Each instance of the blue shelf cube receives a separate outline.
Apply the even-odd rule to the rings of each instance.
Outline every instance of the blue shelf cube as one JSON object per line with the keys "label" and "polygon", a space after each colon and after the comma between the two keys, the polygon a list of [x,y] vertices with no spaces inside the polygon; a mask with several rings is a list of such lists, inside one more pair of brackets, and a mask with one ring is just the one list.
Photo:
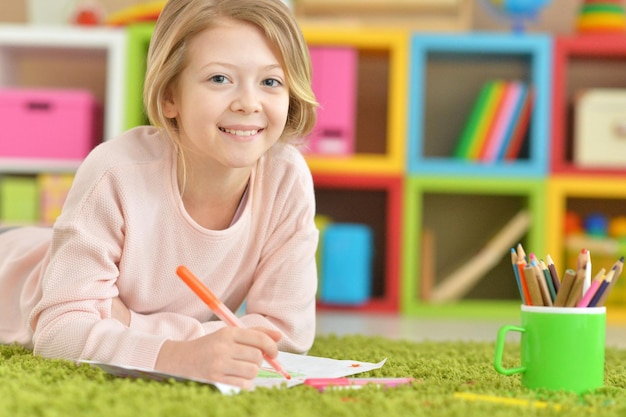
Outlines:
{"label": "blue shelf cube", "polygon": [[[451,175],[525,176],[545,176],[548,170],[549,153],[550,99],[552,66],[551,61],[552,40],[549,36],[538,34],[473,33],[469,34],[416,34],[412,35],[410,47],[410,90],[409,99],[407,163],[409,174]],[[472,110],[477,96],[484,83],[495,79],[519,80],[532,86],[534,96],[527,136],[520,155],[517,159],[488,162],[458,158],[454,156],[454,151]]]}

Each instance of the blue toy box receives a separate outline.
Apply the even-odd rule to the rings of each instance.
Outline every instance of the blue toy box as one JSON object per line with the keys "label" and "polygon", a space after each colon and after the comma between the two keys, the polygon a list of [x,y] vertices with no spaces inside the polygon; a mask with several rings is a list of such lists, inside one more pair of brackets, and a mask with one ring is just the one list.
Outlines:
{"label": "blue toy box", "polygon": [[319,300],[324,303],[342,305],[358,305],[367,302],[371,296],[373,251],[373,233],[370,227],[364,224],[348,223],[331,223],[326,228],[322,236],[323,241],[321,246],[322,254],[322,278],[320,288]]}

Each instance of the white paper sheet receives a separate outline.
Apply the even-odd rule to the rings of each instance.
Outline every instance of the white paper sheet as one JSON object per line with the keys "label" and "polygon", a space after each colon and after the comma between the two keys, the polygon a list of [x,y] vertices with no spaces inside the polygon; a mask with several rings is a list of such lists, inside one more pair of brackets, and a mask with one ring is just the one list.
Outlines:
{"label": "white paper sheet", "polygon": [[[254,381],[254,387],[291,387],[302,384],[308,378],[336,378],[348,376],[380,368],[384,365],[386,358],[377,363],[372,363],[350,360],[339,360],[327,358],[279,352],[278,361],[290,376],[290,380],[275,372],[268,363],[263,364],[259,375]],[[161,380],[173,379],[179,381],[193,381],[210,385],[225,394],[234,394],[240,392],[239,388],[228,385],[200,379],[188,378],[141,368],[110,364],[92,361],[83,360],[76,363],[84,363],[99,367],[106,372],[119,377],[142,378],[163,381]]]}

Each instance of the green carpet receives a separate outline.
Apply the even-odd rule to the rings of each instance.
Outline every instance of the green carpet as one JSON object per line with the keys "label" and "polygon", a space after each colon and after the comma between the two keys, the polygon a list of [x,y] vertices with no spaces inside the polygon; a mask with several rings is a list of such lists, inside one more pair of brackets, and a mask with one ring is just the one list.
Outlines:
{"label": "green carpet", "polygon": [[[232,396],[225,396],[204,385],[190,382],[162,382],[116,378],[86,364],[79,367],[70,362],[33,357],[32,352],[13,346],[0,346],[0,416],[24,417],[43,416],[67,417],[80,416],[134,417],[145,416],[196,416],[200,417],[223,416],[241,417],[246,416],[274,417],[281,416],[351,416],[368,417],[425,416],[560,416],[565,415],[588,416],[626,416],[626,350],[606,349],[605,388],[581,397],[572,394],[534,392],[521,387],[519,376],[502,376],[492,368],[493,343],[441,342],[418,343],[360,336],[333,337],[318,337],[311,351],[311,355],[371,362],[377,362],[387,357],[387,362],[381,369],[358,375],[373,377],[398,377],[411,376],[420,380],[411,386],[383,389],[371,385],[359,390],[334,390],[321,393],[310,387],[300,386],[288,389],[261,389]],[[521,405],[496,403],[484,399],[472,400],[461,398],[458,393],[523,400]],[[504,364],[509,367],[517,364],[519,345],[514,343],[506,346]]]}

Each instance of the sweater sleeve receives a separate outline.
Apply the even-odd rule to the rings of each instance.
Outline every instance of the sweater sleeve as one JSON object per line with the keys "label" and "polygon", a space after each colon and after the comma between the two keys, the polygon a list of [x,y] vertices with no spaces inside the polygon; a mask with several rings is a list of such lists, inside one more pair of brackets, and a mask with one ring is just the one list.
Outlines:
{"label": "sweater sleeve", "polygon": [[[115,177],[96,169],[89,170],[84,163],[77,175],[73,186],[68,196],[62,215],[58,218],[53,231],[50,262],[42,278],[42,297],[30,315],[31,325],[34,329],[34,352],[45,357],[75,359],[86,359],[144,367],[153,368],[161,346],[167,338],[161,334],[152,334],[128,328],[110,316],[112,299],[119,295],[116,283],[119,276],[119,265],[124,244],[124,203]],[[98,176],[92,175],[91,171],[96,172]]]}

